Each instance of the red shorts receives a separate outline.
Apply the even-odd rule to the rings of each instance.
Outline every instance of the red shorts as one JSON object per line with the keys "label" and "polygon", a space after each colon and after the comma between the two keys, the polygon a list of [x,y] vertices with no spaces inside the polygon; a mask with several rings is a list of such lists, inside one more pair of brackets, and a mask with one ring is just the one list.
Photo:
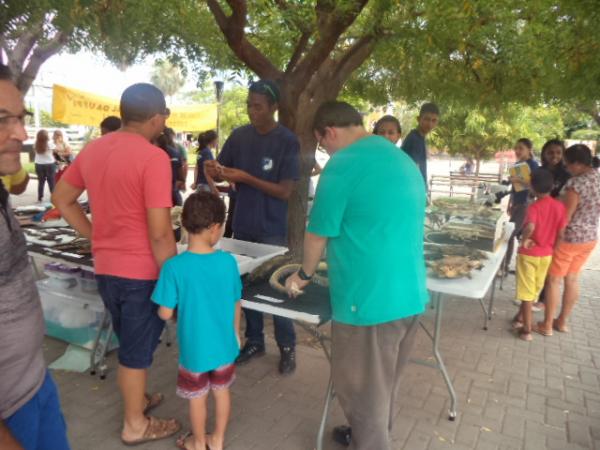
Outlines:
{"label": "red shorts", "polygon": [[554,250],[552,262],[548,273],[552,276],[557,277],[564,277],[570,274],[576,274],[580,272],[593,250],[597,241],[593,241],[584,243],[569,243],[564,241],[559,243],[558,247]]}
{"label": "red shorts", "polygon": [[235,379],[235,364],[229,364],[208,372],[197,373],[188,371],[183,367],[179,366],[177,382],[177,388],[176,392],[178,396],[188,399],[201,397],[207,394],[211,390],[225,389],[231,386]]}

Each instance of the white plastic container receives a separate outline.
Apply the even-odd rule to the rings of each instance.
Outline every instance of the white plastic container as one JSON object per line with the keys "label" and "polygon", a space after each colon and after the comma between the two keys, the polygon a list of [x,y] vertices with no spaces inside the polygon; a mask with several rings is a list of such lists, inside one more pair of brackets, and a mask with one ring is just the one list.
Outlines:
{"label": "white plastic container", "polygon": [[[284,254],[288,250],[286,247],[255,243],[228,238],[223,238],[217,243],[216,248],[226,251],[232,254],[236,259],[241,276],[242,275],[249,273],[264,262],[278,255]],[[188,247],[184,245],[178,245],[178,253],[185,251]]]}
{"label": "white plastic container", "polygon": [[40,295],[47,331],[47,335],[91,350],[104,313],[104,306],[99,295],[84,292],[76,282],[65,284],[65,279],[57,279],[53,277],[36,282]]}

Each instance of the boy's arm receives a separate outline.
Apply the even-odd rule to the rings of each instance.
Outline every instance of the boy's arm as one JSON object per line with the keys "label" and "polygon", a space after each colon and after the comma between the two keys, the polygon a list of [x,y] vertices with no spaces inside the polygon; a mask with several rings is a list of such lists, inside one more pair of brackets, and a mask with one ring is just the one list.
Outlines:
{"label": "boy's arm", "polygon": [[237,301],[235,305],[234,326],[234,330],[239,343],[240,341],[240,337],[239,339],[240,333],[241,309],[241,301]]}
{"label": "boy's arm", "polygon": [[23,450],[23,448],[16,440],[12,435],[8,428],[5,424],[3,420],[0,420],[0,448],[4,450]]}
{"label": "boy's arm", "polygon": [[174,313],[174,309],[172,308],[168,308],[163,306],[159,306],[158,314],[161,319],[166,321],[172,318]]}
{"label": "boy's arm", "polygon": [[531,240],[531,236],[532,236],[535,229],[535,224],[530,222],[524,228],[522,232],[521,239],[521,243],[520,247],[526,248],[531,248],[535,243]]}

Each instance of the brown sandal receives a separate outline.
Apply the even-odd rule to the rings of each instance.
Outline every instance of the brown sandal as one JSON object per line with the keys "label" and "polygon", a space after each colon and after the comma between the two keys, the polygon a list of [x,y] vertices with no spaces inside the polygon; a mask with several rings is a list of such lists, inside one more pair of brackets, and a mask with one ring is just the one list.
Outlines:
{"label": "brown sandal", "polygon": [[181,428],[181,426],[177,420],[173,419],[159,419],[152,416],[148,417],[149,422],[141,438],[130,441],[127,441],[121,438],[122,444],[129,446],[136,446],[147,442],[159,440],[169,437],[178,432]]}
{"label": "brown sandal", "polygon": [[162,393],[158,393],[150,394],[146,393],[145,395],[146,405],[144,411],[143,410],[144,415],[146,415],[152,410],[161,404],[164,399],[164,395]]}

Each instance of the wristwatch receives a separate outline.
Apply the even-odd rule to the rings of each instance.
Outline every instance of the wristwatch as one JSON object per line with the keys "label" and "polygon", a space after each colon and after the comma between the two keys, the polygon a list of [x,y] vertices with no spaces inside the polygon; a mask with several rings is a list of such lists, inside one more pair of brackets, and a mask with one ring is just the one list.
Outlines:
{"label": "wristwatch", "polygon": [[313,277],[313,275],[309,275],[304,271],[302,267],[298,270],[298,275],[301,280],[306,281],[310,281]]}

